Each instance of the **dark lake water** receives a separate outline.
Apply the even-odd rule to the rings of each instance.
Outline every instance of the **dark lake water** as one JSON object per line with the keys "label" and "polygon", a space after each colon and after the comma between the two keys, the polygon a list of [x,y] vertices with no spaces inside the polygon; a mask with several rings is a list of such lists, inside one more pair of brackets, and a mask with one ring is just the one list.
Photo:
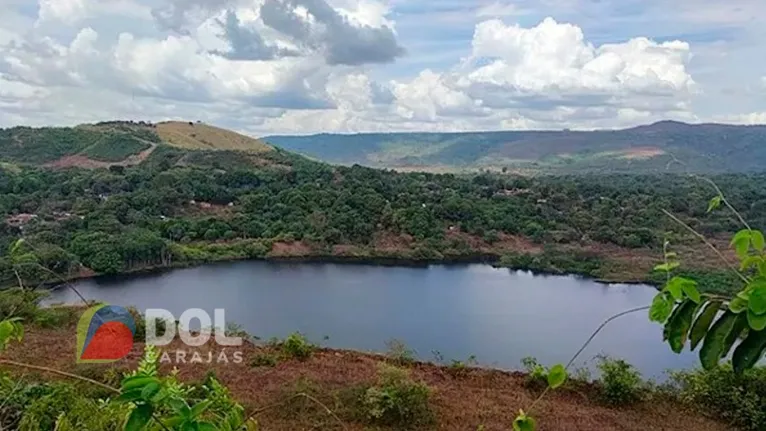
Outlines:
{"label": "dark lake water", "polygon": [[[102,300],[117,305],[168,309],[178,317],[184,309],[201,307],[212,315],[215,308],[225,308],[227,321],[239,323],[250,333],[265,339],[285,336],[297,330],[325,346],[385,352],[387,340],[400,339],[423,359],[432,360],[436,350],[446,359],[464,359],[474,354],[481,365],[520,370],[522,357],[533,356],[545,364],[565,363],[598,325],[611,315],[631,308],[648,305],[656,291],[647,285],[605,285],[570,276],[544,276],[481,265],[451,266],[433,266],[421,268],[249,261],[219,264],[146,275],[86,280],[75,284],[85,298]],[[691,368],[697,365],[696,353],[673,354],[662,340],[661,327],[648,321],[647,312],[638,312],[618,319],[605,328],[579,359],[578,366],[592,366],[596,355],[604,354],[625,359],[640,369],[646,378],[662,378],[666,369]],[[78,303],[77,298],[68,288],[53,291],[51,302]]]}

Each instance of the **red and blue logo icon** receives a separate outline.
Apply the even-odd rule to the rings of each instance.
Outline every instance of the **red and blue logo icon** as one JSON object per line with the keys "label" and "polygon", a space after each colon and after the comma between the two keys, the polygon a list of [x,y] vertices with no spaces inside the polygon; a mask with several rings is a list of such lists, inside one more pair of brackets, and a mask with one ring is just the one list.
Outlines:
{"label": "red and blue logo icon", "polygon": [[113,362],[123,358],[132,350],[134,336],[136,328],[133,316],[126,308],[113,305],[102,304],[90,308],[82,315],[77,327],[77,346],[76,357],[78,363],[104,363]]}

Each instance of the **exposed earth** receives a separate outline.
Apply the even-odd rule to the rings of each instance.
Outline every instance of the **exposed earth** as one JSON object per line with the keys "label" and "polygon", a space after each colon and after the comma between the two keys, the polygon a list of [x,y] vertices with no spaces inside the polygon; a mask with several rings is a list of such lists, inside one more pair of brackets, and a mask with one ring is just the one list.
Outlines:
{"label": "exposed earth", "polygon": [[[387,358],[380,355],[321,348],[305,361],[282,359],[273,367],[254,367],[250,365],[252,359],[272,348],[246,343],[242,349],[243,363],[201,364],[178,363],[180,379],[189,382],[201,381],[210,370],[227,386],[248,411],[263,409],[257,417],[263,430],[365,430],[370,428],[349,418],[342,397],[350,388],[375,381],[378,368]],[[415,363],[407,366],[413,378],[426,383],[432,390],[431,405],[435,411],[436,423],[426,429],[472,431],[483,425],[485,430],[508,430],[519,408],[528,408],[540,392],[524,386],[524,374],[476,368],[457,375],[447,367],[423,363]],[[593,386],[583,384],[549,393],[535,408],[533,413],[541,431],[646,431],[650,430],[697,431],[717,431],[732,430],[728,426],[692,413],[670,400],[658,397],[624,408],[609,408],[598,403]],[[126,369],[134,367],[143,347],[138,342],[128,358],[113,364],[97,365],[75,365],[75,330],[73,326],[53,329],[29,328],[23,344],[11,347],[1,358],[54,368],[98,379],[109,368]],[[298,393],[308,393],[329,408],[338,419],[330,415],[316,403],[304,398],[289,398]],[[34,378],[36,372],[3,365],[5,369]],[[202,346],[199,351],[205,359],[209,350],[219,355],[220,347]],[[168,348],[189,350],[177,341]],[[62,378],[58,376],[37,374],[41,378]],[[163,364],[166,373],[172,369],[172,364]],[[228,358],[233,358],[230,346]]]}

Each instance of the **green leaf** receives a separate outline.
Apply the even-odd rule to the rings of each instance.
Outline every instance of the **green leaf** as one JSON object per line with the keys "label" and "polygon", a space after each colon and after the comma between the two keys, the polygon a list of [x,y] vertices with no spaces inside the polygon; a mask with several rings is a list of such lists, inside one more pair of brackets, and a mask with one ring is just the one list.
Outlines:
{"label": "green leaf", "polygon": [[548,384],[551,389],[555,389],[561,386],[565,381],[567,377],[567,372],[563,365],[557,364],[551,368],[548,374]]}
{"label": "green leaf", "polygon": [[191,417],[196,417],[200,415],[206,411],[210,406],[212,401],[206,400],[198,403],[194,406],[191,409]]}
{"label": "green leaf", "polygon": [[751,240],[752,244],[755,249],[760,252],[763,252],[766,245],[766,241],[762,232],[757,230],[752,230]]}
{"label": "green leaf", "polygon": [[697,282],[693,280],[679,276],[675,276],[668,281],[665,288],[672,295],[675,300],[683,300],[684,293],[688,292],[692,294],[694,299],[698,304],[700,297],[699,293],[697,290]]}
{"label": "green leaf", "polygon": [[24,238],[20,238],[13,243],[11,247],[10,252],[9,254],[13,256],[17,251],[21,245],[25,242],[25,239]]}
{"label": "green leaf", "polygon": [[681,265],[677,262],[669,262],[661,264],[655,266],[653,270],[657,271],[669,272],[677,268]]}
{"label": "green leaf", "polygon": [[750,255],[743,259],[740,266],[740,271],[744,271],[751,267],[759,267],[764,261],[762,256]]}
{"label": "green leaf", "polygon": [[151,382],[144,386],[141,393],[141,397],[145,400],[152,400],[155,395],[160,391],[160,385],[155,382]]}
{"label": "green leaf", "polygon": [[654,298],[649,313],[649,317],[652,322],[664,323],[668,318],[672,312],[673,308],[673,303],[666,293],[659,293]]}
{"label": "green leaf", "polygon": [[751,241],[752,232],[746,229],[738,232],[732,239],[731,244],[735,249],[737,254],[741,259],[745,258],[748,254],[749,249]]}
{"label": "green leaf", "polygon": [[728,356],[729,352],[735,343],[739,340],[741,335],[748,327],[748,319],[745,313],[737,314],[737,318],[731,330],[725,339],[723,344],[722,353],[722,358]]}
{"label": "green leaf", "polygon": [[5,346],[10,340],[14,333],[14,326],[12,322],[8,320],[3,320],[5,321],[0,322],[0,345]]}
{"label": "green leaf", "polygon": [[183,417],[186,418],[190,417],[191,413],[191,410],[185,400],[178,398],[173,398],[169,400],[168,399],[168,403],[172,409]]}
{"label": "green leaf", "polygon": [[739,297],[735,297],[734,299],[730,301],[729,306],[729,310],[734,313],[739,314],[748,309],[748,301],[743,299]]}
{"label": "green leaf", "polygon": [[198,431],[218,431],[218,430],[215,426],[215,425],[209,422],[199,422],[197,427]]}
{"label": "green leaf", "polygon": [[143,376],[139,375],[139,376],[128,377],[122,381],[121,386],[122,390],[126,391],[137,388],[141,388],[146,385],[153,382],[159,384],[159,380],[155,377],[147,376]]}
{"label": "green leaf", "polygon": [[714,301],[707,304],[704,309],[697,318],[692,327],[690,333],[690,349],[693,351],[704,337],[706,335],[709,328],[721,307],[722,303],[721,301]]}
{"label": "green leaf", "polygon": [[731,312],[727,311],[713,324],[707,335],[704,339],[702,347],[700,351],[700,357],[701,363],[704,369],[709,370],[715,367],[721,358],[725,340],[733,328],[737,319],[738,315]]}
{"label": "green leaf", "polygon": [[733,367],[736,374],[740,374],[746,370],[754,367],[761,357],[766,349],[766,331],[750,331],[748,335],[738,347],[734,351],[732,359]]}
{"label": "green leaf", "polygon": [[117,397],[115,398],[115,402],[129,402],[138,400],[142,399],[142,388],[137,388],[122,393]]}
{"label": "green leaf", "polygon": [[125,425],[124,430],[127,431],[137,431],[146,429],[147,426],[152,417],[153,409],[151,405],[145,404],[136,407],[131,413]]}
{"label": "green leaf", "polygon": [[752,291],[749,288],[749,295],[748,306],[749,310],[758,315],[766,313],[766,281],[759,279],[751,284]]}
{"label": "green leaf", "polygon": [[682,285],[671,281],[667,283],[665,289],[670,293],[674,300],[679,300],[683,299],[683,290]]}
{"label": "green leaf", "polygon": [[695,312],[697,308],[697,304],[691,300],[687,300],[677,308],[678,311],[674,313],[667,325],[668,340],[672,350],[676,353],[681,353],[688,337],[689,330],[691,327]]}
{"label": "green leaf", "polygon": [[520,413],[516,418],[513,423],[513,427],[514,431],[536,431],[536,424],[533,418],[529,417],[521,410]]}
{"label": "green leaf", "polygon": [[697,283],[691,280],[682,284],[682,288],[687,297],[697,304],[701,303],[701,296],[697,288]]}
{"label": "green leaf", "polygon": [[747,320],[749,327],[756,331],[760,331],[766,329],[766,314],[759,315],[752,312],[752,310],[748,310],[747,316]]}
{"label": "green leaf", "polygon": [[722,202],[722,197],[721,195],[717,195],[710,200],[709,205],[707,211],[709,213],[713,211],[715,209],[719,208]]}
{"label": "green leaf", "polygon": [[166,419],[163,419],[162,422],[166,427],[173,428],[178,426],[186,419],[180,416],[174,416]]}

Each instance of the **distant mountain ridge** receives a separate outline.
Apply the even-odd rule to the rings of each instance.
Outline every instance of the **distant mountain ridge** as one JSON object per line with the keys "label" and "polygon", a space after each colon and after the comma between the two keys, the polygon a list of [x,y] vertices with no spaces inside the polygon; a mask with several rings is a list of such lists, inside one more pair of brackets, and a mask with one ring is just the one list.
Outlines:
{"label": "distant mountain ridge", "polygon": [[327,162],[341,164],[360,164],[375,167],[407,169],[450,170],[503,169],[546,173],[601,172],[651,173],[668,172],[695,172],[708,173],[764,171],[766,166],[766,125],[748,126],[717,124],[690,124],[673,121],[662,121],[653,124],[618,130],[576,131],[503,131],[448,133],[402,133],[320,134],[308,136],[269,136],[262,139],[273,145]]}

